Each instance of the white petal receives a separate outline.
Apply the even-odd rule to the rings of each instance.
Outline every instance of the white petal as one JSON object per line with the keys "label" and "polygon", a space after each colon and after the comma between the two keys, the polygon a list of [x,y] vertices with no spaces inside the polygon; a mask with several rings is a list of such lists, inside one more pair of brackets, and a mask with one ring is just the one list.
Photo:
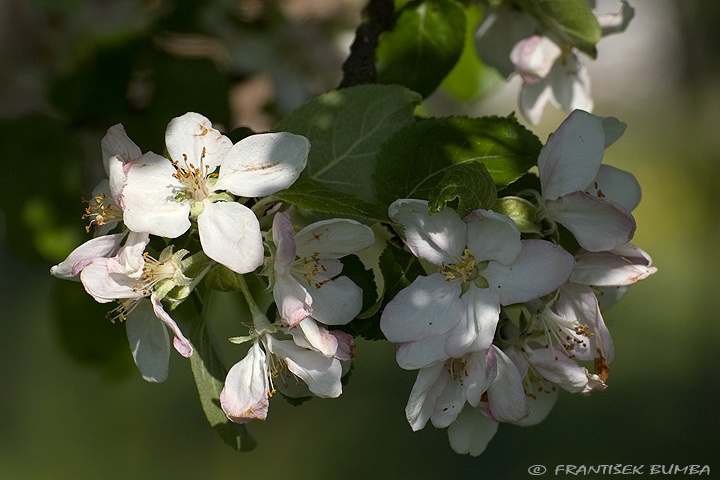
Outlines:
{"label": "white petal", "polygon": [[149,242],[149,234],[130,231],[128,235],[127,240],[124,245],[115,256],[108,259],[107,266],[108,272],[122,274],[126,275],[137,280],[141,278],[146,261],[143,255],[146,247]]}
{"label": "white petal", "polygon": [[170,350],[170,342],[167,330],[162,322],[157,319],[152,310],[150,302],[142,300],[138,305],[127,317],[125,321],[126,330],[133,358],[144,379],[150,382],[162,382],[166,380],[168,373]]}
{"label": "white petal", "polygon": [[308,349],[314,349],[326,357],[334,357],[338,348],[338,338],[325,329],[319,326],[313,319],[308,317],[297,324],[295,328],[290,329],[294,342],[299,346]]}
{"label": "white petal", "polygon": [[592,289],[588,286],[571,283],[560,288],[558,297],[552,308],[560,317],[568,320],[575,319],[582,325],[587,325],[592,336],[587,341],[588,346],[585,352],[578,348],[572,352],[579,360],[591,360],[601,356],[608,365],[614,360],[614,346],[611,335],[603,319],[598,300]]}
{"label": "white petal", "polygon": [[636,224],[632,214],[618,204],[601,199],[583,192],[576,192],[564,196],[556,201],[545,202],[546,209],[553,219],[567,228],[574,235],[580,246],[589,251],[607,251],[630,241],[634,235]]}
{"label": "white petal", "polygon": [[220,404],[228,419],[236,423],[245,423],[255,419],[265,420],[269,406],[268,393],[268,378],[265,361],[266,357],[264,352],[256,341],[251,347],[246,356],[232,367],[226,377],[224,387],[220,395]]}
{"label": "white petal", "polygon": [[370,227],[349,219],[332,219],[316,222],[304,228],[294,236],[297,247],[297,256],[303,258],[309,258],[314,255],[319,258],[328,258],[335,259],[350,254],[360,252],[374,243],[374,235]]}
{"label": "white petal", "polygon": [[312,299],[307,291],[296,279],[291,276],[278,276],[273,291],[273,296],[282,320],[287,326],[292,327],[310,315],[312,311]]}
{"label": "white petal", "polygon": [[75,279],[83,268],[97,258],[107,258],[114,254],[118,249],[127,232],[123,232],[117,234],[102,236],[91,239],[74,249],[64,261],[57,265],[51,267],[50,272],[53,276],[63,279]]}
{"label": "white petal", "polygon": [[389,215],[392,220],[403,227],[406,243],[415,256],[427,260],[436,265],[444,263],[454,263],[461,255],[467,243],[466,226],[454,210],[447,208],[438,212],[431,217],[428,213],[428,202],[421,200],[400,199],[392,203],[389,208]]}
{"label": "white petal", "polygon": [[[329,333],[335,337],[337,342],[337,349],[335,353],[335,358],[342,361],[348,361],[355,358],[355,345],[353,336],[345,332],[338,330],[331,330]],[[347,372],[345,370],[343,374],[344,376]]]}
{"label": "white petal", "polygon": [[296,255],[296,246],[293,228],[289,215],[283,212],[278,212],[273,219],[272,233],[273,237],[273,241],[276,247],[276,251],[274,263],[274,269],[280,275],[287,275],[293,262],[295,261]]}
{"label": "white petal", "polygon": [[142,151],[128,136],[122,124],[116,124],[108,129],[106,134],[101,141],[101,148],[106,172],[109,176],[110,172],[108,166],[109,159],[115,156],[119,157],[124,164],[142,155]]}
{"label": "white petal", "polygon": [[628,3],[626,0],[622,0],[620,13],[609,13],[596,16],[602,30],[602,36],[623,32],[626,30],[630,22],[634,17],[635,11]]}
{"label": "white petal", "polygon": [[508,422],[520,420],[528,415],[529,411],[522,382],[516,367],[508,357],[498,348],[493,345],[491,348],[495,353],[497,364],[497,375],[487,392],[489,405],[494,420],[500,422]]}
{"label": "white petal", "polygon": [[540,122],[545,107],[548,102],[554,102],[553,94],[551,86],[548,82],[548,79],[544,79],[535,84],[523,83],[519,95],[519,107],[522,114],[532,125],[536,125]]}
{"label": "white petal", "polygon": [[462,414],[448,427],[448,436],[451,447],[456,453],[463,454],[469,454],[473,456],[479,456],[484,451],[496,432],[498,427],[498,423],[483,415],[481,411],[476,408],[464,408]]}
{"label": "white petal", "polygon": [[471,283],[466,293],[460,296],[466,308],[459,322],[448,334],[448,339],[446,345],[448,355],[453,358],[460,358],[470,352],[488,349],[493,340],[500,313],[500,302],[498,294],[487,289],[481,289]]}
{"label": "white petal", "polygon": [[527,395],[526,398],[530,412],[528,416],[512,423],[519,426],[531,426],[536,425],[543,421],[548,415],[552,409],[559,395],[559,389],[556,388],[548,389],[546,384],[536,383],[530,383],[530,389],[533,395]]}
{"label": "white petal", "polygon": [[386,306],[381,317],[381,329],[388,340],[393,343],[399,343],[418,340],[428,336],[444,334],[456,325],[465,313],[465,306],[460,298],[461,290],[461,282],[446,282],[444,275],[438,274],[417,277],[413,283],[398,293]]}
{"label": "white petal", "polygon": [[190,202],[177,202],[174,197],[185,188],[173,175],[177,172],[169,160],[153,153],[147,153],[131,163],[127,172],[127,182],[122,191],[122,201],[124,209],[124,222],[130,230],[138,232],[145,232],[162,237],[175,238],[183,234],[190,226],[189,214],[190,210]]}
{"label": "white petal", "polygon": [[621,137],[624,133],[628,125],[618,120],[617,118],[613,117],[603,117],[602,120],[603,124],[603,128],[605,132],[605,147],[606,149]]}
{"label": "white petal", "polygon": [[502,6],[496,8],[488,6],[484,10],[483,22],[478,28],[474,36],[476,52],[485,64],[497,69],[503,77],[507,77],[514,73],[514,67],[510,59],[510,53],[514,45],[520,40],[530,36],[538,29],[537,21],[531,16],[519,10]]}
{"label": "white petal", "polygon": [[253,135],[245,138],[233,146],[227,153],[223,161],[218,180],[215,186],[215,190],[226,190],[236,195],[244,197],[259,197],[269,195],[286,188],[293,184],[305,167],[311,143],[305,137],[284,132]]}
{"label": "white petal", "polygon": [[85,267],[80,274],[80,278],[86,291],[99,303],[106,303],[120,299],[140,298],[146,295],[142,292],[139,292],[134,288],[139,281],[122,274],[112,274],[108,272],[107,265],[107,259],[98,259]]}
{"label": "white petal", "polygon": [[334,398],[339,396],[342,392],[341,378],[342,374],[342,368],[338,359],[325,357],[321,353],[299,347],[294,342],[286,340],[277,340],[271,337],[269,345],[272,352],[287,362],[288,369],[305,382],[312,393],[322,398]]}
{"label": "white petal", "polygon": [[604,153],[605,134],[601,118],[581,110],[574,110],[549,138],[538,157],[538,165],[543,197],[549,200],[553,200],[572,192],[583,190],[596,178]]}
{"label": "white petal", "polygon": [[346,277],[339,277],[329,282],[322,284],[319,288],[313,287],[308,287],[308,292],[312,299],[312,317],[326,325],[345,325],[355,318],[360,312],[362,308],[363,292],[353,281]]}
{"label": "white petal", "polygon": [[557,384],[567,391],[575,393],[579,393],[584,391],[588,383],[587,369],[581,366],[561,352],[556,351],[550,347],[527,350],[528,359],[535,371],[548,380]]}
{"label": "white petal", "polygon": [[522,250],[513,263],[505,266],[493,261],[480,273],[488,281],[490,290],[499,294],[501,305],[508,305],[532,300],[552,292],[568,281],[574,262],[573,257],[559,246],[544,240],[522,240]]}
{"label": "white petal", "polygon": [[430,366],[436,363],[448,360],[450,356],[447,352],[445,335],[432,335],[416,340],[398,344],[396,355],[396,360],[399,366],[404,369],[411,370],[423,368]]}
{"label": "white petal", "polygon": [[165,137],[166,146],[170,157],[184,168],[190,164],[208,173],[215,171],[222,161],[224,156],[232,146],[232,141],[213,128],[211,122],[205,117],[192,111],[174,119],[167,126]]}
{"label": "white petal", "polygon": [[224,265],[235,272],[243,274],[253,271],[264,262],[264,248],[258,220],[254,213],[245,206],[235,202],[211,202],[205,199],[203,212],[198,216],[198,226],[201,244],[205,253],[212,259]]}
{"label": "white petal", "polygon": [[576,256],[576,262],[570,280],[575,283],[596,286],[626,286],[646,278],[657,271],[656,267],[651,266],[651,261],[645,252],[630,244],[624,244],[619,247],[629,246],[638,250],[620,253],[618,249],[607,252],[584,252]]}
{"label": "white petal", "polygon": [[629,211],[635,210],[641,199],[641,190],[638,182],[634,175],[629,172],[607,165],[601,165],[598,174],[592,184],[584,191],[596,197],[607,199],[619,204]]}
{"label": "white petal", "polygon": [[490,349],[483,351],[479,351],[469,354],[467,357],[466,395],[468,403],[473,407],[479,407],[483,395],[493,383],[497,375],[497,362],[496,355]]}
{"label": "white petal", "polygon": [[594,103],[590,93],[590,78],[587,69],[572,52],[563,56],[562,60],[557,62],[548,77],[548,81],[550,82],[555,100],[561,109],[567,111],[582,110],[588,112],[592,111]]}
{"label": "white petal", "polygon": [[444,390],[447,383],[450,378],[445,372],[446,366],[442,361],[435,364],[419,370],[405,409],[406,417],[413,431],[417,431],[423,428],[426,424],[434,410],[436,402]]}
{"label": "white petal", "polygon": [[507,216],[490,211],[478,210],[469,214],[464,220],[467,225],[467,245],[477,262],[488,260],[493,260],[505,264],[510,264],[521,251],[520,232],[514,222]]}
{"label": "white petal", "polygon": [[462,381],[451,377],[445,387],[441,394],[437,399],[432,413],[430,419],[434,427],[439,428],[445,428],[455,421],[465,405],[466,401],[465,390],[464,385]]}
{"label": "white petal", "polygon": [[510,58],[516,70],[526,83],[535,83],[544,78],[548,75],[554,64],[562,52],[561,48],[549,38],[537,35],[533,35],[517,43],[513,48],[510,54]]}
{"label": "white petal", "polygon": [[151,302],[155,316],[166,326],[172,331],[174,335],[173,344],[176,350],[185,358],[190,358],[193,353],[193,348],[189,340],[184,335],[174,320],[164,309],[160,301],[156,297],[155,292],[151,296]]}

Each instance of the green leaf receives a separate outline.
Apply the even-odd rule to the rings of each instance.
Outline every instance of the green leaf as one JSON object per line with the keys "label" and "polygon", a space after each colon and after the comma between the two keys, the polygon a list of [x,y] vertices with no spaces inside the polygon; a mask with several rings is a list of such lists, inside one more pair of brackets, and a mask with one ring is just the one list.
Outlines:
{"label": "green leaf", "polygon": [[374,161],[381,144],[396,132],[414,121],[413,108],[421,99],[419,95],[401,86],[375,85],[362,85],[326,93],[308,102],[279,122],[274,131],[286,131],[303,135],[311,141],[311,147],[305,171],[306,175],[330,188],[359,198],[367,202],[375,201],[372,180],[375,165]]}
{"label": "green leaf", "polygon": [[511,116],[474,118],[458,117],[435,118],[420,121],[407,127],[395,135],[383,145],[377,158],[377,173],[374,179],[378,200],[388,204],[399,198],[410,198],[427,199],[435,186],[442,180],[446,169],[455,164],[474,163],[483,163],[499,190],[516,180],[533,167],[543,144]]}
{"label": "green leaf", "polygon": [[383,34],[379,41],[376,53],[377,83],[403,85],[425,97],[436,89],[458,61],[463,50],[466,30],[465,14],[463,9],[455,0],[427,0],[411,2],[402,9],[392,30]]}
{"label": "green leaf", "polygon": [[219,396],[223,388],[227,371],[217,353],[203,317],[198,315],[188,328],[183,328],[183,332],[187,335],[194,347],[194,352],[190,360],[191,367],[198,391],[202,407],[208,421],[225,443],[237,450],[248,451],[255,447],[256,443],[246,425],[233,423],[226,416],[220,406]]}
{"label": "green leaf", "polygon": [[388,222],[387,209],[382,205],[376,203],[366,202],[352,195],[330,189],[323,184],[308,177],[300,177],[292,186],[275,194],[281,200],[296,206],[320,212],[366,220]]}
{"label": "green leaf", "polygon": [[494,182],[483,163],[472,162],[452,165],[445,170],[442,180],[429,194],[429,213],[433,214],[445,208],[447,204],[452,202],[457,213],[462,217],[477,209],[491,209],[497,198],[497,192]]}
{"label": "green leaf", "polygon": [[205,278],[206,286],[211,289],[225,292],[238,291],[242,291],[242,287],[240,286],[239,279],[242,275],[235,272],[223,265],[219,264],[211,268]]}
{"label": "green leaf", "polygon": [[601,28],[587,0],[518,0],[522,7],[537,18],[544,27],[562,40],[594,58],[597,54],[596,45],[602,36]]}

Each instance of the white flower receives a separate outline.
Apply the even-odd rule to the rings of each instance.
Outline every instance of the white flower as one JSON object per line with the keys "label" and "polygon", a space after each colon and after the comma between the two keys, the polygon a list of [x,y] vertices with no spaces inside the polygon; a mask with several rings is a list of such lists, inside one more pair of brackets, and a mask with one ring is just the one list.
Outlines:
{"label": "white flower", "polygon": [[133,231],[143,231],[163,237],[176,238],[190,229],[192,219],[197,221],[201,245],[207,256],[238,273],[247,273],[261,265],[264,257],[262,240],[258,220],[253,212],[224,192],[243,197],[257,197],[269,195],[289,186],[295,181],[305,166],[309,148],[309,141],[304,137],[287,133],[270,133],[250,136],[233,145],[229,139],[213,128],[209,120],[197,113],[188,113],[171,121],[166,132],[166,144],[171,161],[153,153],[148,153],[132,162],[127,172],[127,184],[122,191],[125,224]]}
{"label": "white flower", "polygon": [[[220,397],[221,406],[227,417],[235,423],[245,423],[254,419],[264,420],[267,415],[270,396],[278,389],[292,393],[293,383],[298,383],[298,378],[314,394],[323,398],[336,398],[342,393],[342,367],[340,360],[350,359],[345,355],[353,349],[351,336],[339,333],[336,338],[339,345],[336,349],[336,355],[328,355],[314,348],[304,335],[304,331],[295,328],[291,339],[281,339],[288,336],[288,328],[281,325],[272,325],[264,318],[255,318],[255,324],[248,337],[233,339],[238,343],[249,341],[253,342],[246,356],[229,370]],[[313,328],[318,326],[312,321]]]}
{"label": "white flower", "polygon": [[94,226],[96,235],[103,235],[112,230],[123,218],[123,213],[121,193],[126,181],[126,168],[127,164],[142,155],[140,148],[128,137],[122,125],[118,124],[109,128],[101,143],[101,147],[103,159],[103,165],[108,178],[102,180],[94,190],[83,218],[90,218],[90,224],[86,228],[88,232]]}
{"label": "white flower", "polygon": [[320,221],[307,226],[295,234],[289,217],[285,212],[276,213],[273,223],[273,238],[276,248],[274,263],[274,283],[273,295],[284,323],[292,327],[309,316],[327,325],[344,325],[356,317],[362,308],[363,290],[345,276],[339,276],[344,266],[338,258],[361,251],[374,243],[374,235],[370,228],[355,221],[347,219],[336,219]]}
{"label": "white flower", "polygon": [[91,263],[96,259],[101,258],[106,258],[115,255],[119,249],[128,232],[126,231],[117,234],[107,235],[96,237],[82,244],[72,251],[66,259],[61,263],[51,267],[50,272],[55,277],[68,280],[79,280],[78,276],[84,267]]}
{"label": "white flower", "polygon": [[537,158],[544,208],[550,218],[570,230],[582,248],[591,251],[607,251],[627,242],[633,237],[636,225],[630,212],[640,200],[640,188],[633,175],[618,169],[601,165],[605,148],[614,142],[624,131],[626,125],[613,118],[602,118],[580,110],[574,110],[548,139]]}
{"label": "white flower", "polygon": [[521,240],[519,231],[510,218],[491,211],[477,210],[462,220],[453,209],[447,208],[430,217],[427,202],[419,200],[398,200],[389,207],[390,219],[403,226],[406,243],[414,255],[439,267],[437,273],[419,277],[409,286],[399,292],[386,306],[381,317],[381,329],[389,341],[398,344],[397,361],[402,368],[411,369],[426,367],[449,358],[460,358],[469,353],[488,349],[494,337],[501,306],[532,300],[552,292],[567,281],[573,265],[573,257],[558,246],[543,240]]}
{"label": "white flower", "polygon": [[191,280],[183,275],[180,260],[188,252],[182,251],[172,254],[172,247],[165,248],[157,261],[143,252],[149,239],[148,233],[129,232],[125,245],[120,248],[115,256],[107,258],[96,258],[82,269],[79,276],[87,292],[98,302],[105,303],[118,300],[120,304],[114,311],[117,317],[124,321],[134,360],[144,378],[149,381],[162,382],[167,378],[170,349],[170,343],[166,327],[174,334],[173,345],[178,352],[186,358],[193,354],[193,347],[161,304],[162,299],[174,286],[190,284]]}

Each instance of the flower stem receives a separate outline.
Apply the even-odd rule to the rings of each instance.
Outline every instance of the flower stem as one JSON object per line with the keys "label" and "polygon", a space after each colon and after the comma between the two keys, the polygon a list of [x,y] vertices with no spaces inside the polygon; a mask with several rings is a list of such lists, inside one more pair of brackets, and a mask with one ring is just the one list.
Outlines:
{"label": "flower stem", "polygon": [[243,275],[237,275],[237,283],[240,290],[242,292],[248,306],[253,319],[254,328],[258,331],[262,331],[270,327],[270,323],[265,314],[261,311],[249,289]]}

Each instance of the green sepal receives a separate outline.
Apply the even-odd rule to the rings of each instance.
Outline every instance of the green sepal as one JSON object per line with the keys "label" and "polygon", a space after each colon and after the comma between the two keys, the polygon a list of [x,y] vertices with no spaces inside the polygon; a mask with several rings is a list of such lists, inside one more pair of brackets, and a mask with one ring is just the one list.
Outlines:
{"label": "green sepal", "polygon": [[537,206],[525,199],[519,197],[509,196],[499,198],[492,209],[497,212],[506,215],[512,219],[522,234],[523,233],[535,234],[542,235],[542,230],[536,221],[538,210]]}

